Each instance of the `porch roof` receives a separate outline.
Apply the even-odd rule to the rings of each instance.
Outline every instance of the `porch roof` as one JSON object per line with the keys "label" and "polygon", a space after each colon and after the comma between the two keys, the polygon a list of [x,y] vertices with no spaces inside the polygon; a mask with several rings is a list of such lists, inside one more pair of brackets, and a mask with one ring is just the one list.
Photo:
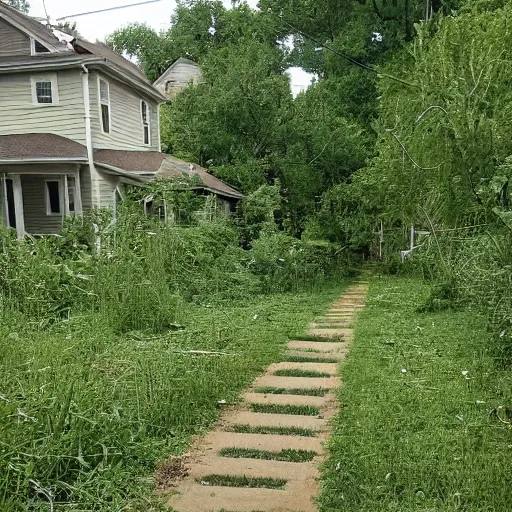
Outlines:
{"label": "porch roof", "polygon": [[95,164],[113,172],[122,171],[118,174],[125,176],[128,175],[145,182],[156,179],[169,179],[181,177],[197,177],[205,185],[197,187],[228,198],[241,199],[245,197],[241,192],[223,182],[211,174],[207,170],[195,164],[186,162],[166,154],[154,151],[94,150],[94,156]]}
{"label": "porch roof", "polygon": [[70,139],[50,133],[32,133],[28,134],[0,135],[0,163],[27,162],[64,161],[87,162],[87,151],[84,146]]}

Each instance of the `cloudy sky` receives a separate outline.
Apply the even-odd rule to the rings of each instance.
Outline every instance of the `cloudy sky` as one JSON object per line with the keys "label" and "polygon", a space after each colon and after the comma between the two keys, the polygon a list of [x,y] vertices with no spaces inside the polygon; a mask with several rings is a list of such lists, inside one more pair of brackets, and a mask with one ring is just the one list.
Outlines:
{"label": "cloudy sky", "polygon": [[[176,4],[175,0],[163,0],[154,3],[107,12],[87,15],[68,19],[72,21],[76,21],[79,32],[86,38],[93,41],[97,40],[104,40],[106,36],[116,29],[133,22],[144,22],[151,26],[158,31],[168,29],[170,25],[169,21]],[[64,0],[45,0],[47,12],[52,20],[75,14],[135,3],[143,0],[87,0],[87,2]],[[296,93],[309,84],[311,79],[308,74],[298,69],[294,69],[290,72],[292,79],[292,90]],[[43,0],[30,0],[31,7],[30,15],[40,17],[45,17],[45,12]],[[248,4],[252,7],[256,6],[258,0],[248,0]],[[231,4],[231,0],[223,0],[228,8]]]}

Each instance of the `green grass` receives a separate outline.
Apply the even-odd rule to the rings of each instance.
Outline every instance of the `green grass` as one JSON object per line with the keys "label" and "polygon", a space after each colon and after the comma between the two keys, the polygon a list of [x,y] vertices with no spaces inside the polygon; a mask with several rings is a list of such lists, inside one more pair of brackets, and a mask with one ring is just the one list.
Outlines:
{"label": "green grass", "polygon": [[248,404],[252,411],[257,413],[276,414],[300,415],[315,416],[319,415],[319,410],[317,407],[302,405],[291,405],[269,404]]}
{"label": "green grass", "polygon": [[346,340],[341,336],[337,336],[329,337],[313,335],[303,335],[299,336],[295,336],[288,338],[293,341],[317,342],[323,342],[340,343]]}
{"label": "green grass", "polygon": [[318,363],[316,362],[325,363],[339,363],[340,361],[339,359],[326,357],[311,357],[295,355],[285,355],[282,360],[285,362],[301,362],[308,363],[306,362]]}
{"label": "green grass", "polygon": [[238,433],[258,434],[269,435],[281,435],[290,436],[311,437],[315,437],[319,434],[316,430],[299,427],[291,427],[269,426],[257,426],[238,424],[232,427],[230,431]]}
{"label": "green grass", "polygon": [[505,407],[512,408],[512,374],[495,366],[493,349],[495,342],[485,330],[485,321],[472,311],[465,311],[422,314],[415,311],[428,297],[428,287],[416,279],[383,278],[372,282],[367,308],[359,317],[350,357],[343,367],[343,386],[339,393],[342,411],[335,420],[335,428],[330,443],[330,457],[325,466],[320,504],[320,512],[375,512],[379,511],[410,512],[485,512],[511,510],[510,490],[512,486],[510,466],[512,439],[510,427],[499,420],[509,421]]}
{"label": "green grass", "polygon": [[291,377],[301,377],[316,378],[331,377],[331,373],[315,371],[311,370],[293,369],[281,369],[276,371],[272,374],[276,376]]}
{"label": "green grass", "polygon": [[254,393],[273,394],[300,395],[305,396],[324,396],[329,393],[330,389],[318,388],[287,388],[265,387],[261,387],[253,390]]}
{"label": "green grass", "polygon": [[[272,362],[279,361],[290,333],[311,321],[312,311],[329,303],[340,293],[341,285],[334,283],[315,293],[279,294],[215,303],[210,307],[189,303],[178,306],[176,321],[184,328],[159,334],[132,332],[122,335],[113,333],[97,316],[72,317],[68,322],[59,322],[40,330],[36,325],[6,317],[0,326],[0,511],[47,510],[47,500],[34,486],[52,490],[56,509],[91,510],[106,512],[128,508],[135,510],[149,510],[148,502],[157,503],[160,499],[154,496],[150,479],[155,463],[169,456],[179,455],[187,449],[192,436],[204,432],[218,417],[217,401],[235,402],[258,374]],[[189,350],[211,351],[221,354],[193,355]],[[296,435],[309,435],[304,429]]]}
{"label": "green grass", "polygon": [[278,452],[274,452],[262,450],[239,448],[224,448],[219,452],[221,456],[232,458],[247,458],[265,460],[272,460],[290,462],[307,462],[313,460],[314,457],[318,455],[316,452],[308,450],[285,449]]}
{"label": "green grass", "polygon": [[197,482],[204,485],[230,487],[253,488],[284,489],[284,488],[288,480],[271,478],[239,476],[231,475],[208,475],[208,476],[197,478]]}

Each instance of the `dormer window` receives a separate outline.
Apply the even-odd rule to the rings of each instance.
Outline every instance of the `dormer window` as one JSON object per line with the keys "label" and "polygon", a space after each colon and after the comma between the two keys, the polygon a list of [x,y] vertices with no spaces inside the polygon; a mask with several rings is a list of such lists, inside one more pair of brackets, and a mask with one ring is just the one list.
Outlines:
{"label": "dormer window", "polygon": [[44,53],[50,53],[50,50],[43,45],[43,44],[38,41],[34,39],[30,39],[31,47],[31,54],[34,55]]}
{"label": "dormer window", "polygon": [[110,110],[110,106],[109,83],[101,78],[99,80],[99,88],[100,110],[101,121],[102,131],[105,133],[110,133],[110,125],[111,121]]}
{"label": "dormer window", "polygon": [[46,105],[57,105],[59,102],[57,79],[57,75],[53,73],[42,75],[36,75],[31,77],[32,100],[34,104],[43,106]]}
{"label": "dormer window", "polygon": [[141,117],[143,129],[143,143],[146,145],[151,145],[150,120],[150,108],[146,101],[142,100],[141,103]]}

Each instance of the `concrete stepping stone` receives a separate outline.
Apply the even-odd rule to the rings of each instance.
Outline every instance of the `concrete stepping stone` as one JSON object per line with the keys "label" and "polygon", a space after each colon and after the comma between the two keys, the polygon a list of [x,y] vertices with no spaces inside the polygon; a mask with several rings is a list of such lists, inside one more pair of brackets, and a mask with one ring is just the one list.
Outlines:
{"label": "concrete stepping stone", "polygon": [[323,359],[335,359],[338,361],[343,361],[346,357],[346,352],[341,349],[337,349],[334,351],[324,351],[319,353],[315,352],[308,352],[297,350],[289,350],[284,354],[284,358],[291,357],[305,357],[318,359],[320,363]]}
{"label": "concrete stepping stone", "polygon": [[247,411],[241,411],[231,417],[227,425],[249,425],[255,427],[261,426],[266,427],[297,427],[311,430],[321,432],[326,430],[328,426],[328,421],[324,418],[319,418],[312,416],[277,414],[256,413]]}
{"label": "concrete stepping stone", "polygon": [[330,398],[326,396],[317,396],[295,395],[284,394],[262,393],[246,393],[244,396],[245,401],[250,404],[261,404],[284,405],[290,405],[311,406],[321,408],[329,405],[330,401]]}
{"label": "concrete stepping stone", "polygon": [[308,330],[308,334],[312,336],[331,337],[337,337],[341,336],[347,341],[351,341],[353,334],[353,330],[346,328],[312,328]]}
{"label": "concrete stepping stone", "polygon": [[266,374],[273,374],[279,370],[292,370],[313,371],[317,372],[328,373],[331,375],[336,375],[337,371],[337,363],[307,362],[281,362],[269,365]]}
{"label": "concrete stepping stone", "polygon": [[181,493],[171,497],[169,504],[176,510],[180,512],[218,512],[222,510],[233,512],[317,512],[317,507],[311,501],[311,497],[318,494],[318,485],[313,478],[311,481],[290,483],[286,486],[286,491],[269,489],[225,488],[202,486],[195,482],[181,489]]}
{"label": "concrete stepping stone", "polygon": [[210,475],[218,475],[245,476],[251,478],[258,478],[263,477],[275,479],[295,480],[303,481],[312,478],[317,478],[319,475],[317,464],[313,462],[303,463],[287,462],[271,460],[247,459],[224,457],[209,453],[203,456],[199,455],[189,469],[189,476],[196,479]]}
{"label": "concrete stepping stone", "polygon": [[312,451],[318,453],[323,453],[323,439],[320,437],[308,437],[284,435],[260,434],[252,434],[236,433],[220,431],[215,431],[208,433],[204,440],[204,449],[218,452],[223,449],[228,448],[242,448],[274,452],[279,452],[283,450],[297,450]]}
{"label": "concrete stepping stone", "polygon": [[340,383],[339,377],[312,378],[308,377],[284,377],[272,375],[263,375],[254,382],[254,387],[273,387],[289,389],[300,388],[306,389],[311,388],[317,388],[332,389],[338,387]]}
{"label": "concrete stepping stone", "polygon": [[[293,340],[288,342],[287,349],[295,350],[299,349],[304,351],[303,354],[308,356],[311,353],[306,351],[309,350],[317,350],[323,353],[331,353],[339,351],[343,351],[347,349],[347,344],[344,342],[333,342],[313,341],[309,341]],[[316,354],[312,351],[311,354]]]}
{"label": "concrete stepping stone", "polygon": [[324,322],[320,321],[317,320],[317,321],[309,324],[310,328],[316,329],[317,328],[349,328],[352,324],[352,322],[342,321],[336,321],[328,320]]}

